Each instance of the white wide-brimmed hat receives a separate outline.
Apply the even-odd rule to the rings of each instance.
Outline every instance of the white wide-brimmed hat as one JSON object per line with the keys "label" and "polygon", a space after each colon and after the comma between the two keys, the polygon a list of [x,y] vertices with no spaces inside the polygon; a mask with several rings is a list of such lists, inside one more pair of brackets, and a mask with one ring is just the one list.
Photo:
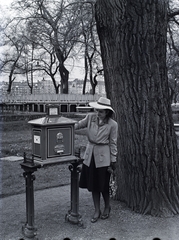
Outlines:
{"label": "white wide-brimmed hat", "polygon": [[100,97],[98,101],[96,102],[90,102],[89,105],[94,108],[97,109],[108,109],[114,112],[114,113],[116,112],[112,109],[111,104],[111,103],[110,99],[104,97]]}

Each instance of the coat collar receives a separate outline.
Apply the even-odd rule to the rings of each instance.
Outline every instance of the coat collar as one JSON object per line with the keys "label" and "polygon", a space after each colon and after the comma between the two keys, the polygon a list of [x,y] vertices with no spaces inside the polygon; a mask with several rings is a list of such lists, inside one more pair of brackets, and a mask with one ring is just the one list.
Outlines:
{"label": "coat collar", "polygon": [[108,119],[104,119],[100,124],[100,121],[97,115],[98,114],[94,114],[92,117],[92,121],[95,122],[100,126],[101,126],[108,123]]}

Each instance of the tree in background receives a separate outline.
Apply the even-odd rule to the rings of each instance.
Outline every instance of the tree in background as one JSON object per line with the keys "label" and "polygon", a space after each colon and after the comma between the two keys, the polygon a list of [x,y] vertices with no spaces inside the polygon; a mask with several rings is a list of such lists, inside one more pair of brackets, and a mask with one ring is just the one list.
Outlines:
{"label": "tree in background", "polygon": [[[21,30],[16,27],[18,26],[11,25],[7,32],[4,30],[6,29],[5,25],[3,30],[4,32],[4,41],[3,43],[4,49],[2,53],[0,61],[1,61],[1,72],[7,73],[9,74],[8,79],[8,84],[7,93],[11,93],[12,84],[15,80],[16,76],[18,73],[18,71],[20,63],[21,58],[24,50],[25,42],[24,38],[23,33]],[[18,32],[16,32],[17,30],[18,29]]]}
{"label": "tree in background", "polygon": [[174,129],[171,108],[167,75],[166,58],[167,29],[168,19],[167,11],[168,9],[168,0],[159,1],[137,0],[96,0],[96,13],[97,29],[100,41],[105,80],[107,95],[111,100],[116,113],[116,118],[119,125],[118,154],[117,183],[118,187],[117,194],[117,199],[126,202],[129,207],[135,211],[144,214],[150,214],[154,216],[170,216],[179,213],[179,164],[176,137]]}
{"label": "tree in background", "polygon": [[169,19],[168,26],[168,33],[167,52],[167,62],[168,72],[168,76],[170,91],[171,103],[174,102],[175,104],[178,100],[179,86],[179,46],[178,42],[179,28],[179,11],[176,7],[176,5],[175,1],[170,1],[170,7],[168,13],[168,21]]}
{"label": "tree in background", "polygon": [[[51,79],[53,83],[55,89],[55,93],[58,94],[60,86],[61,86],[60,81],[58,82],[56,79],[57,72],[59,71],[59,63],[56,56],[54,48],[50,49],[48,49],[39,55],[39,60],[41,65],[39,65],[38,71],[44,71]],[[46,62],[47,57],[50,61]]]}
{"label": "tree in background", "polygon": [[[67,1],[63,0],[59,1],[47,1],[39,0],[35,1],[29,0],[24,1],[20,0],[15,2],[14,8],[20,12],[18,17],[19,21],[24,21],[27,25],[28,21],[33,22],[32,29],[29,29],[30,32],[33,32],[36,22],[36,44],[38,44],[38,41],[43,42],[44,46],[49,46],[49,51],[55,50],[56,57],[58,60],[58,69],[60,74],[61,80],[60,87],[61,85],[61,93],[68,93],[68,86],[69,72],[65,66],[65,61],[69,56],[76,43],[79,36],[79,22],[78,17],[74,14],[78,8],[78,4],[72,4]],[[56,88],[56,92],[58,93],[58,84],[55,84]]]}
{"label": "tree in background", "polygon": [[168,54],[167,55],[167,64],[168,74],[168,78],[170,93],[170,101],[171,103],[175,103],[179,100],[178,96],[179,92],[179,56],[177,52],[172,48],[170,50],[169,48],[170,53]]}
{"label": "tree in background", "polygon": [[97,76],[98,74],[96,68],[100,65],[101,61],[101,55],[99,45],[99,41],[96,30],[96,26],[94,10],[94,3],[89,1],[85,2],[87,3],[83,2],[81,5],[79,9],[79,17],[81,25],[81,33],[82,37],[80,39],[82,46],[84,57],[84,62],[85,72],[83,88],[83,94],[85,94],[85,91],[86,83],[89,76],[91,87],[91,92],[94,96],[95,92],[95,89],[97,85]]}
{"label": "tree in background", "polygon": [[[58,1],[40,0],[36,1],[28,0],[19,0],[13,2],[12,8],[17,12],[16,16],[9,20],[8,26],[6,30],[8,32],[10,27],[16,26],[20,26],[24,34],[25,42],[25,50],[20,58],[21,64],[21,72],[26,74],[28,85],[33,93],[33,83],[34,79],[33,74],[36,70],[47,73],[51,77],[56,93],[59,94],[59,88],[61,93],[68,93],[68,86],[69,72],[66,66],[65,62],[70,58],[76,59],[79,58],[79,51],[83,52],[85,60],[85,72],[83,92],[85,95],[85,83],[89,77],[93,94],[95,94],[95,90],[97,83],[97,67],[101,66],[101,62],[98,37],[96,33],[96,29],[94,15],[94,1],[77,1],[73,0],[69,1],[62,0]],[[33,67],[34,61],[41,63],[41,66],[37,69]],[[57,72],[59,71],[60,81],[57,81],[58,77]],[[15,30],[14,32],[15,36],[17,33]]]}
{"label": "tree in background", "polygon": [[[57,59],[54,47],[49,44],[47,39],[46,41],[44,37],[44,32],[40,25],[38,21],[33,19],[33,21],[29,21],[26,25],[26,40],[28,43],[26,47],[26,51],[24,51],[24,59],[23,61],[27,64],[23,64],[25,73],[26,73],[28,86],[31,90],[31,94],[32,93],[33,85],[33,73],[37,71],[45,72],[48,76],[49,75],[53,83],[55,90],[56,94],[58,94],[59,93],[60,83],[56,81],[56,76],[59,69],[59,63]],[[28,76],[29,74],[30,72],[30,77]],[[34,65],[35,62],[35,67]]]}

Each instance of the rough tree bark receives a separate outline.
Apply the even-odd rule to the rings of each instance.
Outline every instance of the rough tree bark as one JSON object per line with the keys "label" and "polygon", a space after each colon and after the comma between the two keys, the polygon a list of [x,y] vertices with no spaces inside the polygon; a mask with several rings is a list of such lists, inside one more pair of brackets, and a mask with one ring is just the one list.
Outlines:
{"label": "rough tree bark", "polygon": [[168,0],[159,1],[153,0],[96,0],[96,16],[98,35],[99,35],[104,69],[105,83],[107,91],[107,96],[111,98],[112,104],[116,112],[116,118],[119,125],[117,183],[118,187],[117,194],[117,200],[125,201],[130,208],[142,214],[150,214],[156,216],[170,216],[179,213],[179,171],[176,136],[174,131],[167,79],[166,58],[167,16],[167,8]]}

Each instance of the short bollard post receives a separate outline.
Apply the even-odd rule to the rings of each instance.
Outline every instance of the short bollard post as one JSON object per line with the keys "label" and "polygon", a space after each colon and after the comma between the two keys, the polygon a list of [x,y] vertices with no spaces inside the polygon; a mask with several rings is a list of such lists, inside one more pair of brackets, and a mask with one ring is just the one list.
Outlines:
{"label": "short bollard post", "polygon": [[74,224],[78,224],[79,226],[83,226],[82,217],[79,213],[79,174],[81,170],[82,169],[78,166],[82,163],[82,159],[78,159],[80,160],[75,160],[73,163],[72,161],[70,167],[69,165],[69,169],[71,172],[71,208],[66,215],[65,219],[70,222]]}
{"label": "short bollard post", "polygon": [[32,238],[36,236],[37,232],[37,230],[34,225],[34,191],[33,182],[35,179],[35,175],[32,174],[36,171],[38,171],[36,170],[42,166],[39,164],[34,163],[33,157],[32,159],[28,159],[26,158],[26,154],[24,154],[24,161],[25,162],[21,163],[21,167],[22,167],[24,171],[23,175],[25,179],[26,187],[26,221],[25,225],[22,226],[22,231],[25,236],[29,238]]}

